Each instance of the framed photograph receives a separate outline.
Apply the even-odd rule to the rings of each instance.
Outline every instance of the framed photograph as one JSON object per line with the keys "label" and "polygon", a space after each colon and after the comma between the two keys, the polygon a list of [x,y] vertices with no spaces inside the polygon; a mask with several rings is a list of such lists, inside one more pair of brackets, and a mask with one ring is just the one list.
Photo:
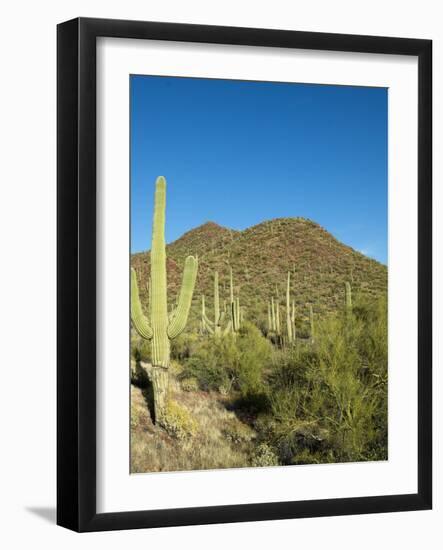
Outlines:
{"label": "framed photograph", "polygon": [[432,44],[430,40],[80,18],[58,25],[58,524],[76,532],[430,509],[432,505],[431,249],[431,168]]}

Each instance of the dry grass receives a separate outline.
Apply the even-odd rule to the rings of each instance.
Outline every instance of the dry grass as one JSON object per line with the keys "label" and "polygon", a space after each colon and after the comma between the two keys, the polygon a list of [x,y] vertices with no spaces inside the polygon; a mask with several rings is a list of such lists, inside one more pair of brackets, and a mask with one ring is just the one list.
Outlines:
{"label": "dry grass", "polygon": [[176,437],[175,433],[170,434],[153,424],[143,390],[133,385],[131,389],[131,473],[167,471],[179,471],[230,468],[251,466],[253,458],[253,441],[256,434],[250,427],[240,421],[235,414],[226,408],[226,403],[220,394],[197,391],[181,391],[175,378],[171,375],[171,398],[183,411],[188,413],[195,422],[195,431],[184,437]]}

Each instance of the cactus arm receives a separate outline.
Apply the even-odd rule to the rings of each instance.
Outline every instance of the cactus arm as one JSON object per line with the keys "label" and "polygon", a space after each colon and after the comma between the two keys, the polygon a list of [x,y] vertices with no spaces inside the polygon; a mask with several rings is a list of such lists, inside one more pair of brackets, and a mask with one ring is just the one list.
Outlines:
{"label": "cactus arm", "polygon": [[280,317],[279,302],[277,302],[276,307],[276,332],[280,337]]}
{"label": "cactus arm", "polygon": [[187,256],[185,263],[182,284],[180,292],[178,304],[174,318],[168,327],[167,332],[168,336],[172,339],[176,337],[184,330],[187,320],[192,300],[192,297],[196,279],[198,266],[198,261],[192,256]]}
{"label": "cactus arm", "polygon": [[234,332],[238,331],[240,327],[240,309],[239,298],[236,298],[232,303],[231,307],[232,313],[232,325]]}
{"label": "cactus arm", "polygon": [[204,326],[213,328],[214,324],[214,322],[208,318],[206,314],[205,301],[205,297],[203,294],[201,300],[202,309],[201,313],[202,317],[202,321]]}
{"label": "cactus arm", "polygon": [[169,323],[171,323],[173,319],[176,314],[176,309],[174,306],[169,313],[168,315],[168,319]]}
{"label": "cactus arm", "polygon": [[268,303],[268,331],[271,332],[272,330],[272,323],[271,310],[271,306],[269,302]]}
{"label": "cactus arm", "polygon": [[238,329],[238,327],[236,321],[236,304],[234,300],[231,304],[231,314],[232,328],[235,333]]}
{"label": "cactus arm", "polygon": [[223,335],[227,335],[232,329],[232,322],[230,319],[229,321],[225,328],[223,332]]}
{"label": "cactus arm", "polygon": [[214,327],[214,322],[208,318],[206,314],[204,314],[203,313],[202,318],[205,324],[211,327]]}
{"label": "cactus arm", "polygon": [[143,313],[139,297],[139,293],[138,289],[137,278],[135,270],[131,267],[131,318],[134,326],[138,333],[144,338],[148,340],[152,340],[153,333],[152,329],[147,319]]}

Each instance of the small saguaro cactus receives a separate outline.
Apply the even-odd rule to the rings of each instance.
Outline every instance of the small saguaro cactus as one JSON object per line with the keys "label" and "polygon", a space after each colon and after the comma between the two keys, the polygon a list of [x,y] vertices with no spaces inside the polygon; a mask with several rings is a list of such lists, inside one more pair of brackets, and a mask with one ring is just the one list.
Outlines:
{"label": "small saguaro cactus", "polygon": [[135,270],[131,268],[131,317],[134,327],[141,336],[151,342],[152,358],[152,371],[151,378],[154,396],[154,408],[155,422],[160,425],[164,425],[168,398],[168,369],[170,365],[170,341],[178,336],[185,328],[191,304],[198,266],[198,260],[192,256],[188,256],[185,261],[183,277],[178,303],[172,315],[168,316],[165,235],[166,181],[161,175],[156,181],[151,252],[150,305],[150,314],[149,319],[144,315],[139,297],[137,278]]}
{"label": "small saguaro cactus", "polygon": [[276,314],[275,318],[276,322],[276,334],[279,336],[281,336],[280,319],[280,308],[279,303],[277,300],[276,307]]}
{"label": "small saguaro cactus", "polygon": [[275,307],[274,299],[275,298],[271,297],[271,306],[272,324],[272,331],[275,332],[276,332],[277,328],[276,320]]}
{"label": "small saguaro cactus", "polygon": [[313,309],[312,305],[309,305],[309,312],[310,326],[311,340],[312,344],[314,341],[315,333],[314,316]]}
{"label": "small saguaro cactus", "polygon": [[352,311],[352,295],[351,286],[350,284],[347,280],[345,283],[345,305],[347,313]]}
{"label": "small saguaro cactus", "polygon": [[219,285],[218,271],[214,272],[214,320],[212,321],[207,317],[205,309],[205,297],[202,295],[202,322],[206,332],[217,337],[228,333],[231,329],[231,321],[229,321],[224,329],[221,328],[225,317],[225,311],[220,312]]}
{"label": "small saguaro cactus", "polygon": [[240,309],[240,301],[238,297],[234,297],[233,272],[231,266],[230,271],[230,305],[231,315],[232,331],[235,333],[239,331],[241,327],[242,322]]}
{"label": "small saguaro cactus", "polygon": [[268,333],[272,332],[273,330],[273,322],[271,308],[271,304],[272,303],[268,302]]}
{"label": "small saguaro cactus", "polygon": [[272,295],[270,303],[268,303],[268,320],[270,331],[274,333],[278,336],[281,336],[280,315],[280,308],[278,300],[274,300],[274,298]]}
{"label": "small saguaro cactus", "polygon": [[291,317],[290,291],[290,272],[288,271],[287,281],[286,302],[287,331],[288,343],[292,343],[293,341],[293,323]]}

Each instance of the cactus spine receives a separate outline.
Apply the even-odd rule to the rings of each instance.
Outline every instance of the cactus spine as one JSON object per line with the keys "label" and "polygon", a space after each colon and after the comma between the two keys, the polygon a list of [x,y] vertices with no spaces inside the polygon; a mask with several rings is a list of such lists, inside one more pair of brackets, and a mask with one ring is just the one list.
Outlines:
{"label": "cactus spine", "polygon": [[170,363],[170,340],[178,336],[185,328],[191,304],[198,266],[198,260],[191,256],[186,257],[181,289],[178,303],[173,315],[169,319],[167,305],[166,253],[165,246],[165,236],[166,180],[161,175],[156,181],[151,253],[150,306],[150,320],[143,313],[139,297],[136,272],[131,268],[131,318],[134,326],[138,333],[144,338],[151,341],[152,359],[152,382],[154,394],[154,406],[155,422],[162,425],[165,419],[168,394],[168,370]]}

